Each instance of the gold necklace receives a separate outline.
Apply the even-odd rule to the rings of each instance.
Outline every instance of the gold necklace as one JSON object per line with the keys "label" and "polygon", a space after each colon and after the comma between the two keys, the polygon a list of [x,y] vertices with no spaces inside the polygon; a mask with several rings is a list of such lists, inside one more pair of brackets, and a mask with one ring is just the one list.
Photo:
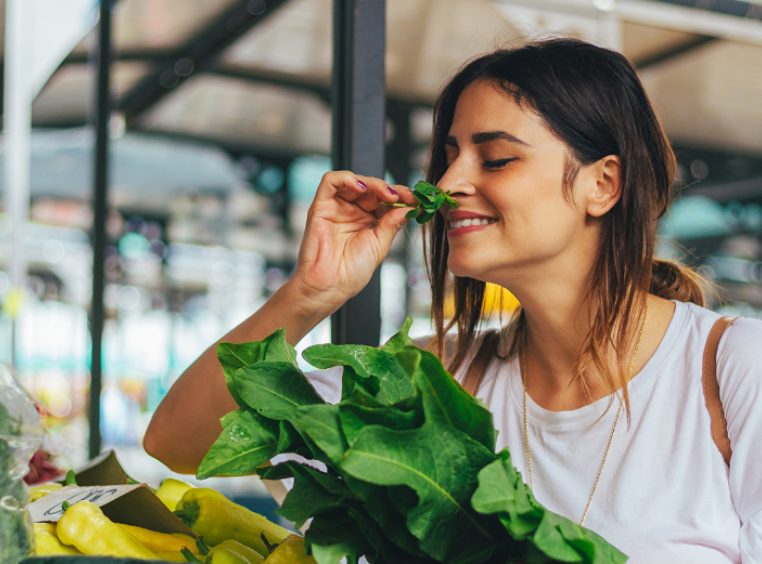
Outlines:
{"label": "gold necklace", "polygon": [[[523,430],[524,448],[527,465],[529,486],[533,489],[532,456],[529,444],[527,418],[527,399],[526,376],[527,371],[526,364],[526,340],[520,350],[520,367],[523,392]],[[596,490],[608,455],[622,410],[624,402],[619,396],[619,404],[603,455],[600,463],[588,498],[578,523],[581,527],[585,521],[594,495]],[[633,369],[644,330],[648,309],[646,298],[644,305],[643,320],[640,325],[629,367],[626,385],[633,376]]]}

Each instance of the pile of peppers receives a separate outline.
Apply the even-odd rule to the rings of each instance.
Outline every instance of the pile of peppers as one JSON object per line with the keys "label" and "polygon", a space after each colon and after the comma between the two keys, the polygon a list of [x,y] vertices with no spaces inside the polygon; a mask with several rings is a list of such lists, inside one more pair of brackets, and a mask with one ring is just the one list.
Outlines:
{"label": "pile of peppers", "polygon": [[[190,527],[194,535],[164,533],[132,525],[117,523],[108,518],[96,504],[88,501],[80,501],[64,507],[65,511],[57,523],[34,523],[35,554],[41,556],[64,555],[107,556],[171,562],[196,562],[206,564],[314,564],[314,559],[306,554],[303,538],[234,502],[215,490],[207,488],[197,488],[175,479],[166,479],[156,492],[161,501]],[[36,499],[58,488],[47,485],[31,492]]]}

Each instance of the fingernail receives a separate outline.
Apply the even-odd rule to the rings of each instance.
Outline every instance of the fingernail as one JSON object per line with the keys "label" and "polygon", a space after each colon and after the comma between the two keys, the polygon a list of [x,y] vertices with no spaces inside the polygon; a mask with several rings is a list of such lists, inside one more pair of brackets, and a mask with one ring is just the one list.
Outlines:
{"label": "fingernail", "polygon": [[390,193],[396,196],[400,195],[399,194],[396,190],[389,185],[387,185],[387,188]]}
{"label": "fingernail", "polygon": [[367,190],[368,188],[367,184],[363,182],[364,181],[358,179],[357,181],[358,185],[364,190]]}

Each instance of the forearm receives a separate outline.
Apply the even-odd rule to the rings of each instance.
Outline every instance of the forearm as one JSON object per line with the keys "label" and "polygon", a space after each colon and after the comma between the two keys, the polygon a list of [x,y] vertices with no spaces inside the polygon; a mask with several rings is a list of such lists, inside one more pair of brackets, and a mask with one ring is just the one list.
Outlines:
{"label": "forearm", "polygon": [[177,472],[194,473],[200,461],[221,430],[219,419],[227,412],[237,408],[226,387],[223,372],[216,356],[216,347],[219,342],[244,342],[261,340],[280,328],[285,328],[288,341],[294,346],[316,325],[334,310],[326,300],[305,300],[294,284],[286,284],[277,292],[254,314],[232,330],[211,346],[188,368],[173,385],[155,412],[144,437],[144,446],[147,452]]}

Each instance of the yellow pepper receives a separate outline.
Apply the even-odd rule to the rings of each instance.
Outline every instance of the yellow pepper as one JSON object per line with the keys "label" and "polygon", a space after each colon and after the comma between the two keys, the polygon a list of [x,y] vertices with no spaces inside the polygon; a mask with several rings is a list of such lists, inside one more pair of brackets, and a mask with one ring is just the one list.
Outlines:
{"label": "yellow pepper", "polygon": [[149,549],[155,552],[180,552],[183,548],[187,548],[193,552],[197,551],[196,539],[188,535],[163,533],[136,526],[124,524],[118,524],[119,527],[128,533]]}
{"label": "yellow pepper", "polygon": [[33,502],[53,492],[63,488],[63,485],[55,482],[47,482],[47,483],[36,485],[29,488],[29,503]]}
{"label": "yellow pepper", "polygon": [[304,542],[304,538],[300,536],[292,534],[277,546],[271,554],[264,560],[264,564],[316,564],[315,558],[306,554]]}
{"label": "yellow pepper", "polygon": [[236,563],[241,561],[247,564],[258,564],[264,562],[264,557],[257,551],[239,542],[232,539],[228,539],[220,544],[216,545],[211,551],[206,560],[207,564],[219,564]]}
{"label": "yellow pepper", "polygon": [[44,556],[69,555],[77,555],[82,553],[72,547],[64,545],[59,539],[56,534],[56,525],[53,523],[33,523],[35,555]]}
{"label": "yellow pepper", "polygon": [[173,512],[176,508],[177,504],[185,492],[193,487],[192,485],[180,480],[173,478],[166,478],[161,482],[156,494],[163,503]]}
{"label": "yellow pepper", "polygon": [[236,552],[222,545],[216,545],[211,551],[204,561],[205,564],[251,564],[251,562],[243,556]]}
{"label": "yellow pepper", "polygon": [[[168,562],[180,562],[187,563],[188,560],[183,553],[179,552],[168,552],[160,551],[156,553],[159,559]],[[203,557],[200,553],[192,552],[192,555],[199,561],[203,561]]]}
{"label": "yellow pepper", "polygon": [[217,545],[228,539],[233,539],[255,550],[261,554],[268,554],[267,546],[262,538],[263,534],[271,545],[283,542],[292,532],[270,521],[263,516],[253,512],[242,506],[234,503],[215,490],[204,488],[194,488],[187,491],[177,506],[175,513],[198,535],[211,545]]}
{"label": "yellow pepper", "polygon": [[146,547],[103,514],[102,510],[92,502],[80,501],[68,507],[59,520],[56,528],[58,537],[64,544],[74,546],[84,554],[89,555],[128,557],[140,559],[157,559],[157,555]]}

